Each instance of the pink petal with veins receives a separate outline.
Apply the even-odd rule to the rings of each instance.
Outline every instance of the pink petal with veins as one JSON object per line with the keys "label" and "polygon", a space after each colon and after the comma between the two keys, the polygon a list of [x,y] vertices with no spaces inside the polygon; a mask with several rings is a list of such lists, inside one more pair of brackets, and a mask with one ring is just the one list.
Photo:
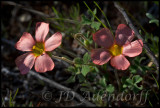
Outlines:
{"label": "pink petal with veins", "polygon": [[59,32],[58,32],[54,34],[49,38],[45,41],[45,51],[51,51],[58,47],[59,46],[60,46],[62,39],[62,34]]}
{"label": "pink petal with veins", "polygon": [[31,53],[26,53],[16,58],[15,62],[21,73],[22,74],[27,74],[32,67],[33,67],[34,63],[36,57]]}
{"label": "pink petal with veins", "polygon": [[130,65],[129,61],[122,55],[117,55],[119,56],[112,57],[110,63],[111,65],[117,69],[122,70],[126,70]]}
{"label": "pink petal with veins", "polygon": [[37,42],[44,42],[47,35],[49,31],[49,24],[47,23],[42,22],[38,22],[37,24],[36,22],[36,26],[35,37]]}
{"label": "pink petal with veins", "polygon": [[112,56],[111,55],[107,50],[103,49],[93,49],[91,52],[91,56],[93,63],[98,65],[102,65],[106,63],[110,60]]}
{"label": "pink petal with veins", "polygon": [[49,58],[48,54],[45,53],[45,54],[38,56],[36,60],[35,61],[35,70],[38,72],[42,72],[43,73],[47,71],[51,71],[54,67],[54,63],[50,57]]}
{"label": "pink petal with veins", "polygon": [[33,38],[30,33],[24,32],[22,36],[19,41],[15,44],[15,48],[22,51],[31,51],[33,46],[35,45],[35,42]]}
{"label": "pink petal with veins", "polygon": [[126,56],[133,57],[137,56],[142,53],[143,44],[142,40],[136,40],[128,44],[124,45],[123,44],[123,49],[122,54],[124,54]]}
{"label": "pink petal with veins", "polygon": [[115,41],[117,45],[122,46],[122,45],[130,43],[133,39],[134,37],[134,31],[124,24],[119,24],[118,26],[115,35],[116,33],[115,37]]}
{"label": "pink petal with veins", "polygon": [[109,29],[105,28],[102,29],[98,31],[94,34],[93,35],[93,40],[99,45],[106,48],[110,48],[113,44],[113,36]]}

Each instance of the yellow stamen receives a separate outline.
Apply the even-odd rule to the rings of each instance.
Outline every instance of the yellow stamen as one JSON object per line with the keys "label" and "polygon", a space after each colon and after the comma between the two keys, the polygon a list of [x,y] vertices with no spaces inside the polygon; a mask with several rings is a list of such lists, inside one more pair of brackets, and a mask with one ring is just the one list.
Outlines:
{"label": "yellow stamen", "polygon": [[109,49],[109,50],[113,56],[116,56],[122,54],[122,47],[115,44]]}
{"label": "yellow stamen", "polygon": [[32,47],[32,51],[35,56],[37,56],[42,55],[45,50],[44,49],[44,43],[38,42]]}

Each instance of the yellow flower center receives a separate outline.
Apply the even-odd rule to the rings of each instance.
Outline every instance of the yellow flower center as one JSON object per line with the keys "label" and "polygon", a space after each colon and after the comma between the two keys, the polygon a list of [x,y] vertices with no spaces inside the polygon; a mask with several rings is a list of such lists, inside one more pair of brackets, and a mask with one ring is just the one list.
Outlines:
{"label": "yellow flower center", "polygon": [[44,49],[44,43],[38,42],[32,47],[32,51],[35,56],[39,56],[42,55],[45,50]]}
{"label": "yellow flower center", "polygon": [[119,45],[114,44],[109,50],[113,56],[116,56],[122,54],[122,47],[118,46]]}

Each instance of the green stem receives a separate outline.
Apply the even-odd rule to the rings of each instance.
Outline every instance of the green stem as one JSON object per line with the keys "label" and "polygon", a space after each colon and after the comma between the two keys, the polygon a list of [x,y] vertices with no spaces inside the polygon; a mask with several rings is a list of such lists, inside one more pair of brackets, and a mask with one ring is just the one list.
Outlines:
{"label": "green stem", "polygon": [[114,36],[112,29],[107,17],[103,11],[95,1],[94,0],[94,4],[97,6],[104,16],[106,20],[111,31],[113,36]]}
{"label": "green stem", "polygon": [[73,65],[84,65],[97,66],[94,64],[78,64],[64,57],[60,57],[53,55],[51,56],[54,58],[59,59],[67,62]]}
{"label": "green stem", "polygon": [[81,37],[85,40],[88,41],[87,38],[80,33],[78,33],[74,35],[74,39],[79,42],[79,44],[83,46],[86,50],[90,51],[90,48],[89,48],[82,43],[84,42],[82,42],[77,38]]}
{"label": "green stem", "polygon": [[53,58],[60,59],[65,61],[71,64],[74,64],[74,62],[64,57],[60,57],[52,55]]}
{"label": "green stem", "polygon": [[73,57],[73,58],[77,57],[76,54],[73,53],[67,50],[65,50],[62,48],[58,47],[57,49]]}
{"label": "green stem", "polygon": [[91,12],[98,21],[102,24],[104,28],[107,28],[101,21],[93,12],[86,3],[87,2],[83,1],[86,6]]}
{"label": "green stem", "polygon": [[117,69],[114,69],[114,73],[118,84],[119,92],[120,90],[120,85],[121,87],[120,82],[118,75],[117,70]]}

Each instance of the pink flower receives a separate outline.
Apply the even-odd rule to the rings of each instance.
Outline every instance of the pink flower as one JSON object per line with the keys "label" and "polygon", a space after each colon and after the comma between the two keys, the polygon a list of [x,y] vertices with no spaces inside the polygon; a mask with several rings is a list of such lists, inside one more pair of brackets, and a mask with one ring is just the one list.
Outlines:
{"label": "pink flower", "polygon": [[49,31],[49,24],[47,23],[42,22],[38,22],[36,25],[35,40],[33,38],[30,33],[24,32],[22,36],[19,41],[15,44],[16,49],[23,51],[28,51],[28,52],[16,58],[15,62],[21,73],[21,74],[25,74],[29,72],[29,71],[33,66],[35,62],[35,70],[38,72],[42,72],[51,71],[54,67],[54,63],[50,57],[51,55],[51,51],[58,47],[61,43],[62,37],[61,33],[58,32],[54,34],[49,38],[46,41],[45,39]]}
{"label": "pink flower", "polygon": [[134,31],[133,31],[124,24],[120,24],[117,29],[115,35],[115,40],[111,33],[109,29],[105,28],[104,28],[100,30],[94,34],[93,35],[93,40],[99,45],[103,47],[104,48],[93,49],[91,52],[91,56],[93,63],[98,65],[102,65],[106,63],[111,59],[110,64],[117,69],[122,70],[126,70],[130,65],[129,61],[127,60],[125,56],[132,57],[138,56],[142,51],[143,44],[142,40],[136,40],[132,42],[131,41],[133,40],[134,36]]}

